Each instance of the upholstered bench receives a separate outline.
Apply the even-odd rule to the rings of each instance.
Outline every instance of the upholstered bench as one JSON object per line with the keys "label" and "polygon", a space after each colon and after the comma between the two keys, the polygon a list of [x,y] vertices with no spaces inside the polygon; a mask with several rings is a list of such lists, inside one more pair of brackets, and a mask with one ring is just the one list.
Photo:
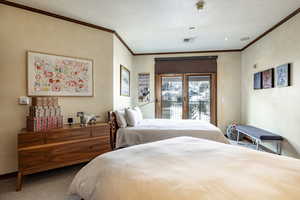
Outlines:
{"label": "upholstered bench", "polygon": [[239,142],[240,133],[242,133],[248,136],[256,142],[256,149],[259,150],[259,145],[261,142],[262,141],[271,141],[276,143],[276,148],[277,152],[274,152],[280,155],[281,155],[281,142],[283,139],[284,138],[278,135],[262,129],[256,127],[244,125],[237,125],[236,128],[238,134],[237,138],[237,142]]}

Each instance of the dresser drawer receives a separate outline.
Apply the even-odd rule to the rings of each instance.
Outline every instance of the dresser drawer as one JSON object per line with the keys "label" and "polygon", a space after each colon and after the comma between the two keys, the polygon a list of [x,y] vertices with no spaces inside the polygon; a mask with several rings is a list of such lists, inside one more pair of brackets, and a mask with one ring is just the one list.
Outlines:
{"label": "dresser drawer", "polygon": [[79,128],[77,129],[51,132],[47,132],[46,135],[46,143],[49,144],[54,143],[67,141],[81,139],[89,138],[91,135],[91,128]]}
{"label": "dresser drawer", "polygon": [[109,137],[96,137],[98,138],[93,138],[82,141],[71,143],[62,144],[56,145],[50,145],[49,147],[39,148],[32,149],[19,151],[19,169],[25,173],[23,174],[29,174],[56,168],[89,161],[101,154],[110,151]]}
{"label": "dresser drawer", "polygon": [[38,133],[24,133],[18,134],[18,147],[21,148],[31,146],[40,145],[44,144],[44,133],[40,132],[36,132]]}
{"label": "dresser drawer", "polygon": [[26,170],[32,170],[40,168],[41,166],[47,162],[47,153],[48,155],[47,149],[41,148],[36,148],[38,149],[24,150],[20,151],[18,157],[19,155],[19,170],[23,171]]}
{"label": "dresser drawer", "polygon": [[99,155],[110,150],[108,139],[104,138],[102,139],[95,138],[95,139],[88,141],[77,143],[70,144],[66,145],[61,145],[51,149],[49,152],[48,159],[48,164],[51,165],[56,165],[62,163],[72,163],[76,162],[76,163],[87,160],[90,160]]}
{"label": "dresser drawer", "polygon": [[105,125],[101,126],[96,126],[92,127],[92,135],[93,137],[102,136],[109,136],[110,134],[110,129],[109,125]]}

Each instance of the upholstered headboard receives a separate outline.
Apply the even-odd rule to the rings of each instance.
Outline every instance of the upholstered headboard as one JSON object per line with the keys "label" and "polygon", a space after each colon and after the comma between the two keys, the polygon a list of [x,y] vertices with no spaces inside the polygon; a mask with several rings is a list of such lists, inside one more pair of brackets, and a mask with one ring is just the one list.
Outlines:
{"label": "upholstered headboard", "polygon": [[108,114],[108,121],[110,128],[110,140],[111,148],[114,149],[115,149],[116,145],[116,141],[117,131],[119,128],[117,121],[115,112],[113,111],[109,111]]}

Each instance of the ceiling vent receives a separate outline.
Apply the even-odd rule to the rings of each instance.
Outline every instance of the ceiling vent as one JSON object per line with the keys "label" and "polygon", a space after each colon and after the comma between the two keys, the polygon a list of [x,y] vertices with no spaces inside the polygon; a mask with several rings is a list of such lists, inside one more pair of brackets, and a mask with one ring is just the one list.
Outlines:
{"label": "ceiling vent", "polygon": [[184,38],[183,41],[185,43],[190,43],[194,41],[195,39],[195,37],[192,37],[188,38]]}
{"label": "ceiling vent", "polygon": [[243,37],[239,40],[243,42],[246,41],[250,40],[250,37]]}

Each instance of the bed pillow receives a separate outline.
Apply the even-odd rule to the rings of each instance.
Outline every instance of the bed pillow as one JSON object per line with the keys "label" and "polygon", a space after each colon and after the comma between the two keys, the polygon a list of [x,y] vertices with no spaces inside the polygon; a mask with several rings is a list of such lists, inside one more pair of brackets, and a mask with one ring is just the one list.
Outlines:
{"label": "bed pillow", "polygon": [[140,122],[139,115],[138,117],[138,112],[136,110],[132,109],[125,109],[125,114],[128,126],[133,126],[131,127],[137,126]]}
{"label": "bed pillow", "polygon": [[126,128],[127,126],[127,124],[125,114],[125,110],[118,110],[116,111],[115,112],[116,116],[116,120],[119,127],[122,128]]}
{"label": "bed pillow", "polygon": [[135,108],[134,106],[134,110],[137,111],[138,117],[140,122],[141,121],[143,120],[143,115],[140,108],[136,106]]}

